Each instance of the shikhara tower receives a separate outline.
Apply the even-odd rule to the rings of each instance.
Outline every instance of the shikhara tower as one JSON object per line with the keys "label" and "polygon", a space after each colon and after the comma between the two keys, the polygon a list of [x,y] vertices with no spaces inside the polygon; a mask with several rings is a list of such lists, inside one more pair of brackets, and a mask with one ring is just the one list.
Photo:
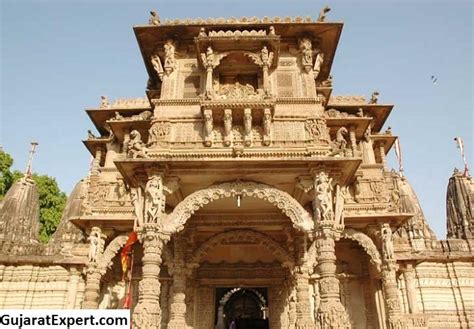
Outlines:
{"label": "shikhara tower", "polygon": [[[315,21],[310,18],[262,18],[175,20],[162,22],[154,12],[148,24],[134,29],[149,77],[145,99],[122,99],[112,102],[102,96],[100,107],[86,110],[101,136],[91,134],[84,143],[94,157],[89,176],[80,182],[70,197],[63,219],[51,243],[44,247],[29,239],[8,240],[20,211],[31,203],[17,204],[28,197],[7,197],[1,210],[2,239],[0,307],[121,308],[125,292],[119,253],[134,227],[141,241],[134,246],[131,285],[134,328],[227,328],[233,319],[239,328],[466,328],[474,325],[474,283],[472,225],[473,187],[471,179],[456,173],[448,188],[448,240],[438,241],[427,224],[415,194],[405,177],[387,168],[386,157],[397,137],[382,128],[394,105],[379,104],[375,92],[368,101],[362,96],[332,96],[331,68],[343,24],[326,22],[323,14]],[[11,194],[33,193],[34,185],[24,189],[17,185]],[[35,224],[36,213],[22,227]]]}

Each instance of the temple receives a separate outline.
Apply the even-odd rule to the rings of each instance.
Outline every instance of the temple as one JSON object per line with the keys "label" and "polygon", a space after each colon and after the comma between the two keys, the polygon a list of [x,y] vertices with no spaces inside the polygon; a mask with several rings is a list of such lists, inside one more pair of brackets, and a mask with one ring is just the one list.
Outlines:
{"label": "temple", "polygon": [[[134,328],[203,329],[227,329],[233,321],[237,328],[271,329],[346,328],[466,328],[474,326],[474,247],[473,228],[474,184],[471,178],[457,171],[450,177],[447,195],[447,240],[438,240],[428,225],[415,193],[403,173],[388,169],[386,156],[398,138],[383,126],[394,105],[379,103],[377,91],[369,97],[333,95],[331,69],[343,24],[325,21],[326,7],[317,18],[266,18],[162,20],[153,11],[148,25],[133,27],[148,75],[146,98],[110,100],[103,95],[99,105],[86,111],[99,134],[90,133],[84,144],[94,157],[88,176],[79,182],[71,194],[58,229],[48,244],[38,243],[38,197],[35,184],[27,176],[11,188],[0,210],[0,308],[123,308],[128,293]],[[137,232],[138,242],[129,245],[131,231]],[[131,246],[123,258],[121,252],[126,244]]]}

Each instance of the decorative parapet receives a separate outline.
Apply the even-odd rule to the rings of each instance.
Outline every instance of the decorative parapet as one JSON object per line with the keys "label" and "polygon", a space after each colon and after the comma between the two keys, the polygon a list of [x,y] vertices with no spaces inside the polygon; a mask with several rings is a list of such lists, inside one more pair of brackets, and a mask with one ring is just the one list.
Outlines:
{"label": "decorative parapet", "polygon": [[193,19],[189,18],[181,19],[167,19],[162,22],[162,25],[207,25],[238,24],[260,24],[283,23],[294,23],[298,24],[311,23],[318,22],[309,16],[305,17],[298,16],[294,17],[281,17],[277,16],[272,18],[266,16],[262,18],[254,17],[246,17],[234,18],[236,17],[225,18],[221,17],[217,18],[205,18],[207,19],[199,18]]}

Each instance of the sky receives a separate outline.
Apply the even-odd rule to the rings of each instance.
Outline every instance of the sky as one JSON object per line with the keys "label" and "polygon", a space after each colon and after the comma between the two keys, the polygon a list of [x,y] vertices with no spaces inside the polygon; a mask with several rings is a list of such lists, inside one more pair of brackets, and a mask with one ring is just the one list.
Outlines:
{"label": "sky", "polygon": [[[453,138],[459,136],[464,139],[468,161],[474,169],[473,154],[473,2],[456,0],[446,1],[321,1],[285,0],[236,1],[176,0],[171,1],[71,0],[0,0],[0,31],[1,37],[0,62],[0,145],[15,158],[14,169],[25,170],[31,139],[39,142],[33,165],[34,171],[56,177],[61,188],[68,193],[81,178],[87,175],[91,156],[81,142],[93,125],[83,109],[99,105],[99,95],[108,95],[110,100],[123,97],[143,97],[148,77],[131,26],[148,23],[149,10],[156,9],[162,19],[173,18],[308,16],[317,17],[322,6],[329,5],[332,9],[326,20],[345,23],[332,69],[334,94],[370,96],[372,90],[380,91],[379,103],[396,104],[386,124],[400,138],[403,154],[405,173],[418,195],[427,220],[439,238],[446,238],[445,196],[447,183],[454,167],[462,168],[463,164]],[[388,160],[392,167],[397,167],[392,150]],[[432,84],[431,75],[437,76],[437,84]]]}

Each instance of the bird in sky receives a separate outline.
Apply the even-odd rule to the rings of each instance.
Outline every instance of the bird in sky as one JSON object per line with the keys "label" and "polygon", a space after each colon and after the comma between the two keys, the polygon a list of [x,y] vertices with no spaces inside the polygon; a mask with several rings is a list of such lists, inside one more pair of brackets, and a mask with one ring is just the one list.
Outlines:
{"label": "bird in sky", "polygon": [[431,80],[434,85],[437,84],[437,79],[438,81],[437,77],[436,77],[433,75],[431,75]]}

